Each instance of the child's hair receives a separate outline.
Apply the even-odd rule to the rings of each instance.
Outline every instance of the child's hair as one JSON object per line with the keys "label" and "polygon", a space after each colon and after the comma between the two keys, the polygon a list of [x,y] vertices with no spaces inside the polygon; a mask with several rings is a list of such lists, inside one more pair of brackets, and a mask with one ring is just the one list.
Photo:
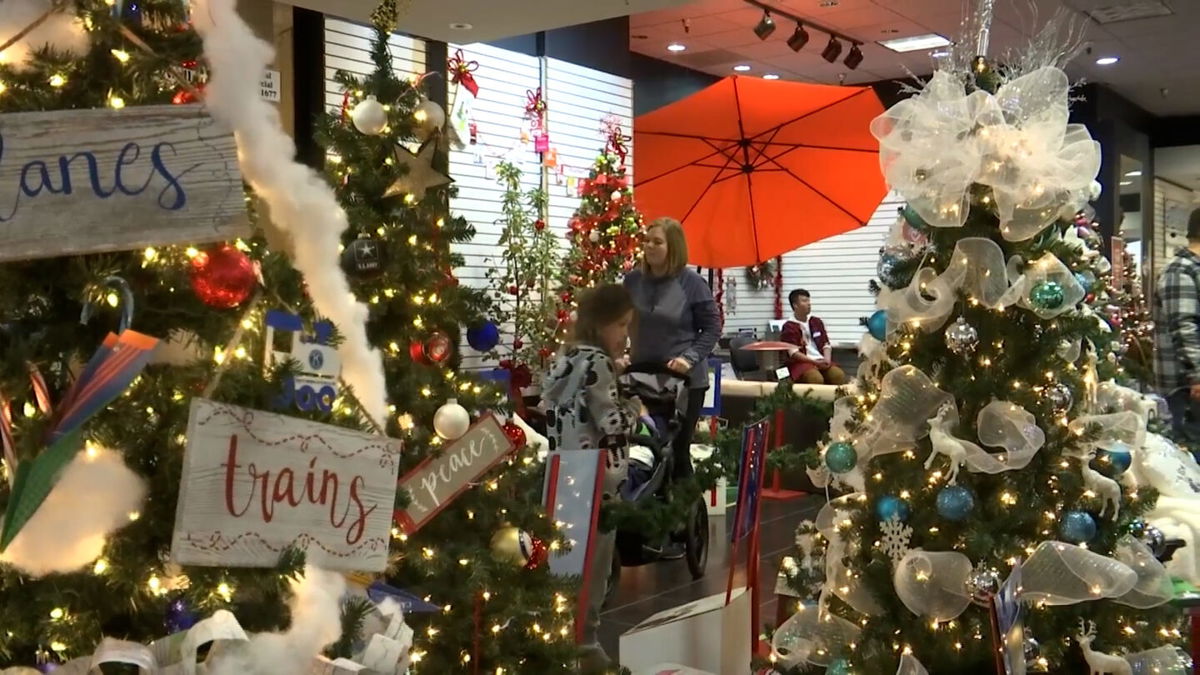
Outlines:
{"label": "child's hair", "polygon": [[621,319],[634,309],[632,298],[623,285],[610,284],[596,287],[583,292],[579,299],[577,314],[573,328],[572,342],[576,344],[585,344],[602,348],[600,333],[603,328]]}

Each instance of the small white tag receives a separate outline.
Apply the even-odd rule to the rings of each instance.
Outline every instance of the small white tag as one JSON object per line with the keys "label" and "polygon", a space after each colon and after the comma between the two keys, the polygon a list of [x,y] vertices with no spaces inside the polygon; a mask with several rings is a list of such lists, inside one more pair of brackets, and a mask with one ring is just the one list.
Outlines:
{"label": "small white tag", "polygon": [[788,367],[784,366],[776,369],[775,373],[778,380],[790,378],[790,371]]}

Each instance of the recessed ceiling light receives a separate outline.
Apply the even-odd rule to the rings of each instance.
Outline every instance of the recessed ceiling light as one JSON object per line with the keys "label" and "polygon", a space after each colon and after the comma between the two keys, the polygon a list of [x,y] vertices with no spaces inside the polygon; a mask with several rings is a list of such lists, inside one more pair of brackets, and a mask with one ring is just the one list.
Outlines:
{"label": "recessed ceiling light", "polygon": [[473,25],[469,23],[461,22],[454,22],[449,24],[449,27],[454,30],[469,30],[473,29]]}
{"label": "recessed ceiling light", "polygon": [[768,73],[763,75],[763,79],[768,80],[776,80],[780,79],[780,75],[773,73]]}
{"label": "recessed ceiling light", "polygon": [[733,70],[739,72],[746,72],[751,70],[751,66],[744,64],[734,65]]}
{"label": "recessed ceiling light", "polygon": [[1143,175],[1141,170],[1135,170],[1125,173],[1125,177],[1139,177]]}
{"label": "recessed ceiling light", "polygon": [[877,41],[880,45],[895,52],[904,53],[950,46],[952,42],[943,36],[934,33]]}
{"label": "recessed ceiling light", "polygon": [[1119,62],[1119,57],[1113,56],[1105,56],[1097,59],[1095,63],[1101,66],[1106,66],[1115,64]]}
{"label": "recessed ceiling light", "polygon": [[671,52],[682,52],[687,49],[686,45],[679,43],[672,43],[667,45],[666,49]]}
{"label": "recessed ceiling light", "polygon": [[1133,182],[1131,181],[1121,181],[1120,184],[1122,186],[1128,186],[1133,184]]}

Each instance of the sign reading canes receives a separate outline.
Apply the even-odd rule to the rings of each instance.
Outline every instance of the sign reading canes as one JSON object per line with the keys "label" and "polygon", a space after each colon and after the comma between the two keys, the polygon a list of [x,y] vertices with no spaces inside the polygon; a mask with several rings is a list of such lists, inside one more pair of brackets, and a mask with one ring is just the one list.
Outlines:
{"label": "sign reading canes", "polygon": [[242,235],[246,225],[244,195],[232,133],[219,127],[200,105],[167,105],[124,108],[2,114],[0,118],[0,261],[29,259],[139,248],[149,245],[219,241]]}
{"label": "sign reading canes", "polygon": [[386,567],[401,445],[399,440],[197,398],[191,404],[186,449],[172,545],[172,558],[181,564],[221,566],[271,567],[290,546],[306,551],[308,562],[332,570],[382,571]]}

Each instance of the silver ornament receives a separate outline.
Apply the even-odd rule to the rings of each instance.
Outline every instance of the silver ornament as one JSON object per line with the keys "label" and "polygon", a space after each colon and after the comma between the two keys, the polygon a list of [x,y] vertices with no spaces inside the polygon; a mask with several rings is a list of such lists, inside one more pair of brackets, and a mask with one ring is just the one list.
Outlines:
{"label": "silver ornament", "polygon": [[978,345],[979,339],[978,329],[967,323],[964,317],[960,316],[945,332],[944,337],[946,346],[956,355],[963,356],[974,352]]}
{"label": "silver ornament", "polygon": [[1024,640],[1023,649],[1024,657],[1027,663],[1034,661],[1040,656],[1040,646],[1037,640],[1030,636],[1026,636]]}
{"label": "silver ornament", "polygon": [[1154,525],[1146,524],[1141,530],[1137,537],[1139,541],[1147,546],[1155,557],[1158,558],[1166,552],[1166,539],[1164,533]]}
{"label": "silver ornament", "polygon": [[1065,384],[1061,383],[1057,383],[1049,387],[1046,391],[1047,397],[1055,413],[1061,415],[1067,413],[1071,408],[1073,404],[1073,395],[1069,387]]}
{"label": "silver ornament", "polygon": [[368,135],[380,135],[387,126],[387,112],[374,96],[368,96],[354,106],[350,113],[351,122],[359,132]]}
{"label": "silver ornament", "polygon": [[966,590],[972,599],[977,605],[986,606],[998,591],[1000,587],[1000,573],[994,568],[983,568],[973,571],[966,583]]}
{"label": "silver ornament", "polygon": [[600,233],[596,230],[592,230],[589,234],[588,238],[590,242],[595,243],[599,242],[600,238]]}

